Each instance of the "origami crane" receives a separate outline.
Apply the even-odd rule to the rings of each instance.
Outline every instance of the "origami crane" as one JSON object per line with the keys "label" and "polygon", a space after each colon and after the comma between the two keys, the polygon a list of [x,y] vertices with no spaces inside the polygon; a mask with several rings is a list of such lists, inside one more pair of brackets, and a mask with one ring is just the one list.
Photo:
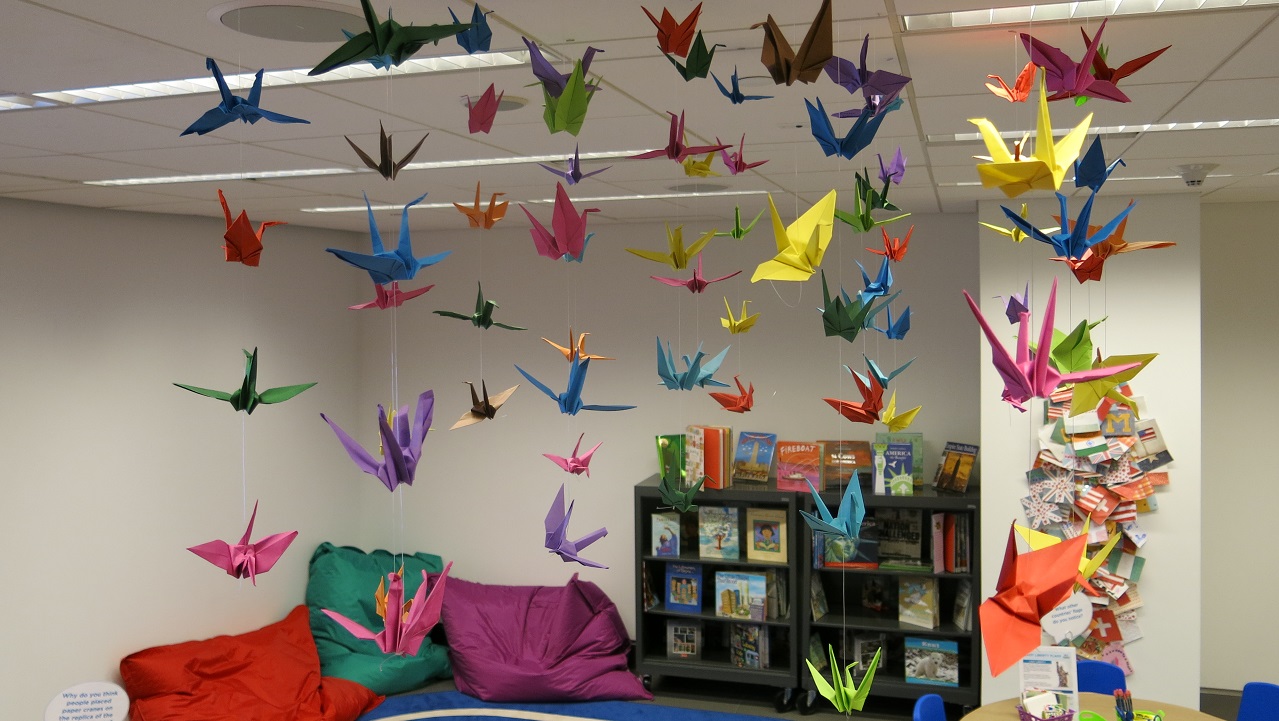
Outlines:
{"label": "origami crane", "polygon": [[358,34],[343,31],[347,41],[313,68],[307,75],[316,76],[340,67],[366,61],[376,68],[381,69],[398,66],[428,43],[437,45],[441,39],[467,31],[472,27],[469,23],[442,24],[421,26],[402,26],[392,18],[389,8],[387,21],[380,21],[369,0],[360,0],[368,29]]}
{"label": "origami crane", "polygon": [[667,222],[666,231],[668,243],[668,252],[653,251],[630,248],[626,248],[627,252],[652,261],[664,263],[677,270],[687,269],[689,261],[699,254],[717,233],[713,229],[702,235],[686,249],[683,242],[682,225],[677,226],[673,231]]}
{"label": "origami crane", "polygon": [[594,453],[603,443],[598,443],[587,452],[579,455],[581,443],[584,436],[583,432],[570,456],[566,458],[552,454],[542,454],[567,472],[576,475],[585,474],[588,478],[590,474],[589,464]]}
{"label": "origami crane", "polygon": [[663,157],[682,163],[689,156],[712,152],[717,152],[730,146],[722,144],[703,146],[689,146],[685,144],[685,117],[682,111],[677,117],[673,112],[667,111],[671,118],[670,123],[668,145],[664,148],[649,151],[629,157],[633,159],[647,159]]}
{"label": "origami crane", "polygon": [[688,512],[698,507],[693,503],[693,500],[702,487],[707,477],[703,476],[690,488],[686,490],[680,490],[677,486],[677,480],[663,475],[659,484],[659,493],[663,503],[683,513]]}
{"label": "origami crane", "polygon": [[820,77],[823,68],[832,56],[833,44],[833,13],[830,0],[823,0],[816,16],[812,22],[798,50],[794,50],[771,15],[762,23],[752,25],[751,29],[764,27],[764,38],[761,55],[761,61],[776,84],[791,86],[794,82],[813,83]]}
{"label": "origami crane", "polygon": [[575,415],[581,410],[598,411],[619,411],[632,409],[636,406],[626,405],[608,405],[582,404],[581,395],[585,382],[590,360],[586,358],[570,360],[570,368],[567,389],[562,393],[557,394],[544,384],[534,378],[516,365],[516,369],[537,388],[557,403],[562,414]]}
{"label": "origami crane", "polygon": [[523,205],[519,206],[534,226],[529,230],[539,255],[555,260],[563,258],[581,261],[589,237],[586,233],[587,215],[593,212],[599,212],[599,208],[587,208],[579,215],[562,184],[557,184],[552,220],[552,233],[548,231]]}
{"label": "origami crane", "polygon": [[567,361],[572,362],[579,359],[588,360],[613,360],[616,358],[587,354],[584,349],[586,338],[590,333],[584,332],[579,334],[577,343],[574,346],[572,329],[570,327],[569,332],[568,346],[561,346],[544,337],[541,339],[561,352]]}
{"label": "origami crane", "polygon": [[1078,571],[1079,558],[1086,552],[1087,536],[1081,535],[1062,543],[1018,555],[1015,528],[1010,528],[1004,559],[994,595],[983,602],[979,609],[980,623],[987,657],[992,675],[998,675],[1015,664],[1041,643],[1041,619],[1071,595]]}
{"label": "origami crane", "polygon": [[856,262],[861,272],[865,288],[858,294],[863,304],[869,304],[873,298],[886,296],[891,288],[893,281],[889,258],[883,257],[881,267],[874,281],[869,277],[864,267],[857,260]]}
{"label": "origami crane", "polygon": [[985,83],[985,87],[998,97],[1014,103],[1026,101],[1033,86],[1035,77],[1038,71],[1035,64],[1032,60],[1024,66],[1015,79],[1013,87],[1011,89],[1000,76],[991,74],[986,78],[995,80],[998,84]]}
{"label": "origami crane", "polygon": [[708,394],[729,412],[744,413],[750,411],[753,406],[753,383],[747,388],[742,386],[737,376],[733,377],[738,389],[738,394],[714,392]]}
{"label": "origami crane", "polygon": [[[979,222],[979,224],[1009,238],[1015,242],[1020,243],[1028,235],[1015,225],[1011,228],[1005,228],[988,223],[983,222]],[[1028,216],[1028,204],[1023,203],[1021,207],[1019,217],[1025,220]],[[1057,232],[1060,228],[1054,227],[1043,229],[1043,232],[1049,234]],[[1017,323],[1016,319],[1010,322]]]}
{"label": "origami crane", "polygon": [[825,110],[820,98],[817,98],[817,107],[805,99],[810,121],[810,130],[826,156],[838,155],[849,160],[873,141],[884,118],[889,112],[902,106],[899,97],[885,106],[880,113],[861,113],[847,134],[841,138],[836,135],[830,117]]}
{"label": "origami crane", "polygon": [[[1113,85],[1117,85],[1120,80],[1133,74],[1147,65],[1171,47],[1170,45],[1132,60],[1123,63],[1117,68],[1108,67],[1108,52],[1105,46],[1099,44],[1092,60],[1092,73],[1095,79],[1109,82]],[[1081,32],[1086,47],[1092,47],[1093,41],[1081,26]],[[1075,97],[1076,104],[1080,105],[1087,101],[1087,96]]]}
{"label": "origami crane", "polygon": [[[1089,558],[1086,545],[1080,559],[1075,583],[1077,588],[1094,597],[1103,595],[1088,581],[1098,570],[1123,537],[1122,533],[1114,533],[1109,539],[1102,549]],[[1060,544],[1063,539],[1014,523],[1015,532],[1025,539],[1031,551],[1034,551]],[[1082,535],[1088,536],[1091,518],[1085,515]]]}
{"label": "origami crane", "polygon": [[683,21],[677,21],[668,9],[663,8],[660,21],[646,7],[640,7],[656,27],[659,50],[663,53],[684,57],[688,55],[702,7],[700,2]]}
{"label": "origami crane", "polygon": [[1049,363],[1050,353],[1043,350],[1051,348],[1055,316],[1055,303],[1057,284],[1054,278],[1041,327],[1038,347],[1040,352],[1032,354],[1029,348],[1030,314],[1026,312],[1020,315],[1016,357],[1009,353],[990,326],[969,294],[963,292],[991,347],[994,366],[1006,385],[1001,398],[1020,411],[1025,412],[1025,402],[1034,397],[1047,398],[1063,383],[1075,383],[1099,379],[1130,369],[1138,364],[1131,364],[1063,374],[1052,368]]}
{"label": "origami crane", "polygon": [[336,612],[326,609],[321,610],[359,640],[373,640],[384,654],[393,654],[408,657],[416,656],[429,632],[440,620],[445,586],[452,563],[446,565],[433,588],[428,591],[428,571],[422,570],[422,580],[412,600],[404,603],[405,590],[401,573],[390,573],[389,591],[381,581],[376,598],[376,605],[379,610],[384,609],[384,629],[376,633]]}
{"label": "origami crane", "polygon": [[912,423],[923,406],[917,406],[900,414],[896,414],[895,390],[891,395],[887,404],[882,410],[880,419],[888,428],[891,433],[904,432]]}
{"label": "origami crane", "polygon": [[372,157],[355,144],[348,136],[344,137],[366,166],[378,173],[385,179],[394,180],[402,168],[411,162],[429,134],[428,132],[406,155],[397,162],[393,160],[392,138],[386,134],[383,125],[379,123],[380,132],[379,155],[379,160],[375,161]]}
{"label": "origami crane", "polygon": [[884,164],[881,153],[876,155],[879,162],[880,169],[878,177],[886,186],[890,181],[895,185],[900,185],[903,179],[906,168],[906,159],[900,146],[898,146],[891,161],[887,167]]}
{"label": "origami crane", "polygon": [[[466,29],[459,31],[455,36],[458,43],[468,54],[474,54],[478,52],[487,52],[491,49],[492,31],[486,16],[494,11],[483,11],[478,4],[474,5],[471,21]],[[464,25],[449,7],[449,12],[455,27]]]}
{"label": "origami crane", "polygon": [[384,406],[378,405],[377,420],[382,446],[382,460],[378,460],[325,415],[321,413],[321,417],[332,429],[350,458],[360,470],[379,479],[388,490],[393,491],[402,484],[412,485],[417,465],[421,457],[423,444],[433,418],[434,394],[430,389],[419,394],[414,420],[410,423],[407,404],[400,408],[394,419],[394,428],[389,424]]}
{"label": "origami crane", "polygon": [[481,200],[481,183],[477,181],[475,201],[473,207],[468,207],[458,203],[454,203],[455,207],[462,213],[468,217],[469,227],[476,228],[490,229],[498,222],[504,218],[510,201],[497,202],[499,197],[506,194],[498,192],[492,193],[487,209],[482,209],[480,204]]}
{"label": "origami crane", "polygon": [[[1028,282],[1025,289],[1022,294],[1011,293],[1008,300],[1004,301],[1005,309],[1005,314],[1011,324],[1015,325],[1019,323],[1021,313],[1030,313],[1029,300],[1029,284]],[[1002,296],[994,296],[1002,301]]]}
{"label": "origami crane", "polygon": [[610,166],[584,174],[581,169],[581,164],[578,147],[575,144],[575,151],[573,156],[567,159],[567,170],[563,171],[551,166],[539,163],[541,167],[561,177],[571,186],[586,178],[599,174],[610,168]]}
{"label": "origami crane", "polygon": [[1078,157],[1093,114],[1090,114],[1059,141],[1054,142],[1051,121],[1048,111],[1046,93],[1041,79],[1041,86],[1034,154],[1024,159],[1020,149],[1025,142],[1016,144],[1010,153],[1000,133],[990,121],[984,118],[968,120],[978,127],[990,156],[977,158],[989,161],[976,166],[984,187],[998,187],[1008,197],[1015,197],[1031,189],[1060,189],[1066,171]]}
{"label": "origami crane", "polygon": [[768,196],[769,206],[778,253],[774,258],[760,264],[751,278],[752,283],[760,280],[797,281],[807,280],[819,267],[833,234],[833,220],[835,212],[836,192],[833,188],[828,194],[806,211],[789,226],[784,227],[771,196]]}
{"label": "origami crane", "polygon": [[884,245],[883,250],[866,247],[866,251],[884,256],[889,260],[900,263],[907,251],[914,227],[912,224],[904,238],[890,238],[885,228],[881,228]]}
{"label": "origami crane", "polygon": [[708,47],[702,32],[698,30],[696,37],[688,54],[686,63],[682,64],[671,55],[665,56],[675,68],[682,78],[687,82],[695,78],[705,78],[709,75],[716,47],[725,47],[725,45],[718,43]]}
{"label": "origami crane", "polygon": [[842,676],[839,671],[833,646],[828,646],[833,685],[827,682],[819,670],[812,664],[811,660],[806,660],[818,692],[830,701],[838,712],[848,714],[855,710],[861,711],[868,696],[883,648],[877,648],[873,657],[867,668],[860,686],[855,685],[852,670],[859,662],[855,661],[847,665]]}
{"label": "origami crane", "polygon": [[295,531],[272,534],[250,544],[250,540],[259,504],[255,500],[255,505],[244,534],[237,544],[229,544],[221,539],[194,546],[187,549],[201,558],[226,571],[228,575],[240,579],[248,577],[255,586],[257,574],[269,572],[299,533]]}
{"label": "origami crane", "polygon": [[1107,20],[1104,19],[1098,28],[1097,34],[1088,45],[1082,60],[1076,63],[1064,52],[1025,33],[1019,35],[1033,63],[1044,69],[1048,90],[1054,91],[1049,101],[1081,96],[1106,99],[1121,102],[1130,102],[1129,98],[1110,81],[1093,75],[1092,68]]}
{"label": "origami crane", "polygon": [[1130,409],[1135,417],[1139,417],[1139,410],[1135,401],[1121,392],[1120,388],[1129,382],[1159,354],[1146,354],[1116,355],[1097,361],[1093,367],[1097,368],[1136,364],[1132,368],[1103,378],[1075,383],[1072,390],[1069,416],[1073,417],[1095,410],[1104,399],[1124,406]]}
{"label": "origami crane", "polygon": [[698,255],[692,278],[687,280],[676,278],[649,276],[653,279],[672,287],[686,287],[691,293],[702,293],[711,283],[718,282],[728,279],[740,274],[740,270],[728,275],[707,279],[702,275],[702,256]]}
{"label": "origami crane", "polygon": [[859,373],[853,372],[854,379],[862,396],[862,401],[847,401],[830,398],[823,399],[829,405],[850,421],[860,423],[872,424],[880,419],[880,412],[883,408],[882,394],[884,389],[875,378],[865,379]]}
{"label": "origami crane", "polygon": [[518,388],[519,384],[491,397],[487,392],[486,384],[482,379],[482,399],[476,392],[472,382],[464,382],[469,386],[472,399],[472,408],[465,413],[451,426],[450,430],[472,425],[495,417],[497,412]]}
{"label": "origami crane", "polygon": [[[1106,260],[1115,255],[1142,250],[1172,247],[1177,243],[1164,241],[1146,241],[1129,243],[1124,238],[1128,219],[1126,216],[1107,238],[1090,246],[1078,260],[1064,257],[1057,257],[1052,259],[1064,262],[1069,266],[1077,281],[1081,284],[1089,280],[1099,281],[1102,277],[1103,267]],[[1088,231],[1090,235],[1099,233],[1102,228],[1098,226],[1089,226]],[[1076,221],[1070,221],[1072,227]]]}
{"label": "origami crane", "polygon": [[885,210],[897,212],[901,209],[887,199],[890,182],[885,180],[882,190],[876,190],[870,185],[868,170],[861,173],[855,173],[854,209],[851,213],[836,209],[833,216],[848,225],[858,232],[869,232],[873,227],[888,224],[907,217],[911,214],[905,213],[881,220],[875,220],[872,214],[873,210]]}
{"label": "origami crane", "polygon": [[1101,187],[1119,165],[1127,165],[1120,157],[1107,166],[1100,136],[1096,136],[1089,148],[1080,159],[1075,162],[1075,188],[1090,188],[1093,193],[1099,192]]}
{"label": "origami crane", "polygon": [[720,173],[714,172],[711,168],[715,154],[713,153],[707,153],[704,159],[700,160],[694,157],[689,157],[684,160],[682,164],[686,176],[691,177],[719,177]]}
{"label": "origami crane", "polygon": [[[1029,237],[1050,245],[1058,255],[1074,260],[1082,259],[1085,252],[1093,246],[1109,238],[1117,229],[1119,224],[1124,221],[1135,205],[1131,203],[1111,220],[1102,226],[1088,226],[1095,197],[1093,192],[1085,203],[1076,219],[1068,223],[1068,230],[1049,233],[1039,229],[1004,206],[1000,206],[1006,216]],[[1060,206],[1060,218],[1068,219],[1067,199],[1065,195],[1056,193]]]}
{"label": "origami crane", "polygon": [[[1063,373],[1068,373],[1092,368],[1094,346],[1091,337],[1091,330],[1105,320],[1105,318],[1094,322],[1083,320],[1069,333],[1063,333],[1054,327],[1049,362],[1057,370]],[[1039,352],[1039,347],[1032,347],[1032,352]]]}
{"label": "origami crane", "polygon": [[[884,373],[878,364],[863,353],[863,357],[867,365],[869,377],[874,378],[882,387],[887,388],[892,380],[903,372],[917,359],[913,357],[911,360],[889,373]],[[845,369],[852,373],[852,369],[845,365]]]}
{"label": "origami crane", "polygon": [[495,94],[495,85],[492,84],[483,92],[477,102],[472,103],[470,96],[466,96],[468,111],[468,130],[470,134],[483,133],[487,134],[491,132],[504,92]]}
{"label": "origami crane", "polygon": [[823,307],[818,309],[822,315],[825,337],[839,336],[850,342],[854,341],[863,329],[870,327],[873,318],[879,311],[900,294],[895,294],[878,307],[872,306],[873,298],[864,299],[860,294],[855,302],[843,289],[832,299],[823,270],[822,275],[823,297]]}
{"label": "origami crane", "polygon": [[527,328],[495,322],[492,317],[495,309],[499,307],[497,303],[487,299],[483,296],[481,284],[477,283],[478,290],[475,309],[473,313],[468,315],[450,311],[437,310],[432,313],[445,317],[466,320],[470,321],[474,326],[483,329],[487,329],[493,326],[511,330],[527,330]]}
{"label": "origami crane", "polygon": [[[853,94],[862,93],[865,107],[873,114],[880,114],[899,96],[901,92],[910,82],[911,78],[884,70],[868,71],[866,66],[869,43],[869,34],[865,34],[860,56],[860,65],[854,65],[851,61],[837,57],[831,57],[824,66],[824,70],[833,81]],[[862,109],[840,112],[837,117],[857,117],[863,113]]]}
{"label": "origami crane", "polygon": [[743,227],[741,221],[741,210],[740,206],[735,206],[734,216],[735,216],[734,226],[730,231],[724,232],[716,232],[716,236],[732,237],[739,240],[743,238],[746,234],[750,232],[763,214],[765,210],[761,210],[753,220],[747,226]]}
{"label": "origami crane", "polygon": [[257,347],[251,353],[247,350],[243,350],[246,361],[244,377],[241,387],[235,391],[227,392],[207,389],[174,382],[176,386],[204,396],[228,402],[235,411],[243,411],[250,415],[260,405],[281,403],[289,400],[315,385],[315,382],[272,388],[263,391],[259,393],[256,388],[257,372]]}
{"label": "origami crane", "polygon": [[736,66],[730,80],[732,89],[731,91],[723,85],[712,72],[711,76],[721,93],[726,97],[734,104],[741,104],[747,101],[754,100],[770,99],[775,96],[753,95],[745,95],[740,89],[740,81]]}
{"label": "origami crane", "polygon": [[[553,98],[560,98],[570,83],[571,74],[559,73],[545,57],[536,43],[521,37],[529,51],[531,68],[538,81],[542,86],[545,93]],[[589,71],[590,65],[595,54],[604,51],[588,46],[581,59],[581,74],[583,78]],[[593,92],[596,87],[592,85],[586,85],[585,89]],[[578,70],[575,63],[574,71]]]}
{"label": "origami crane", "polygon": [[[910,329],[911,309],[909,305],[894,321],[891,310],[891,300],[875,308],[867,319],[873,329],[884,334],[889,340],[902,340]],[[886,318],[886,328],[881,328],[873,323],[873,316],[877,314],[882,307]]]}
{"label": "origami crane", "polygon": [[227,228],[224,234],[224,243],[225,261],[230,262],[239,262],[250,267],[258,267],[263,246],[262,237],[267,227],[288,224],[283,221],[264,221],[255,231],[244,210],[233,220],[226,200],[222,191],[218,189],[218,196],[225,216]]}
{"label": "origami crane", "polygon": [[[730,154],[727,148],[720,151],[721,156],[731,175],[735,175],[768,162],[768,160],[747,163],[744,159],[744,141],[745,135],[743,132],[738,150]],[[716,143],[721,142],[716,137]]]}
{"label": "origami crane", "polygon": [[408,291],[400,291],[397,281],[391,281],[389,291],[385,286],[375,283],[375,300],[348,307],[353,310],[376,308],[383,309],[400,306],[406,301],[422,295],[434,288],[434,284]]}
{"label": "origami crane", "polygon": [[728,329],[731,334],[747,333],[754,325],[760,314],[747,315],[747,306],[750,300],[744,300],[742,304],[742,309],[740,314],[736,319],[734,317],[726,297],[724,298],[726,309],[727,318],[721,318],[721,323],[724,328]]}
{"label": "origami crane", "polygon": [[657,337],[657,349],[659,384],[670,390],[691,390],[695,387],[715,386],[720,387],[729,387],[727,383],[714,379],[713,375],[719,368],[731,346],[727,346],[718,354],[705,363],[702,362],[706,355],[701,349],[700,343],[692,359],[688,355],[681,356],[687,369],[679,372],[675,368],[675,359],[668,342],[664,353],[661,338]]}
{"label": "origami crane", "polygon": [[576,137],[583,126],[589,105],[598,86],[586,84],[583,61],[577,61],[560,94],[554,95],[544,86],[544,112],[543,117],[545,125],[552,134],[565,131]]}
{"label": "origami crane", "polygon": [[449,255],[451,250],[421,258],[414,257],[408,222],[408,209],[425,199],[424,194],[404,206],[398,244],[394,251],[386,251],[370,204],[366,194],[365,198],[368,214],[373,254],[361,254],[341,249],[331,248],[325,249],[349,264],[366,271],[374,283],[385,284],[395,280],[412,280],[420,269],[434,265]]}
{"label": "origami crane", "polygon": [[567,531],[574,503],[570,503],[566,510],[564,504],[564,488],[563,483],[545,518],[545,546],[549,551],[558,555],[566,562],[576,562],[587,567],[609,568],[600,563],[583,558],[580,554],[583,550],[596,541],[606,536],[608,532],[606,528],[600,528],[573,541],[568,540]]}
{"label": "origami crane", "polygon": [[[864,520],[866,509],[859,483],[855,476],[846,485],[836,514],[833,516],[810,480],[806,479],[814,502],[815,514],[800,510],[801,515],[814,533],[819,533],[859,542],[861,526]],[[866,556],[858,548],[858,555]],[[865,543],[875,543],[871,539]]]}
{"label": "origami crane", "polygon": [[211,70],[218,87],[221,98],[219,105],[206,112],[179,135],[184,136],[192,133],[204,135],[236,120],[251,124],[263,119],[277,123],[294,123],[309,124],[309,121],[265,110],[260,107],[260,100],[264,70],[258,70],[254,83],[246,99],[232,94],[216,62],[211,58],[206,58],[206,68]]}

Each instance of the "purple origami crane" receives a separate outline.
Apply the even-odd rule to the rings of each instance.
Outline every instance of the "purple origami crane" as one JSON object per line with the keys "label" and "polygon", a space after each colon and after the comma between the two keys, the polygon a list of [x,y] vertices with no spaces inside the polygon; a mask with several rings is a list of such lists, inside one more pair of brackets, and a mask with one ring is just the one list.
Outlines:
{"label": "purple origami crane", "polygon": [[904,177],[906,166],[906,159],[899,144],[894,155],[888,166],[885,167],[882,155],[877,154],[880,168],[878,177],[886,186],[890,181],[896,185],[900,185]]}
{"label": "purple origami crane", "polygon": [[375,641],[379,649],[384,653],[411,657],[417,655],[425,638],[440,619],[446,582],[452,564],[450,561],[440,575],[434,587],[428,592],[428,573],[423,569],[421,583],[414,597],[408,604],[404,604],[404,584],[400,573],[389,573],[389,590],[381,582],[377,594],[377,607],[385,622],[383,630],[375,633],[339,613],[326,609],[321,610],[358,639]]}
{"label": "purple origami crane", "polygon": [[383,457],[380,461],[367,451],[337,425],[322,413],[321,418],[330,425],[353,462],[364,472],[377,477],[392,492],[401,484],[412,485],[423,444],[433,416],[434,394],[432,390],[428,390],[419,395],[414,422],[410,425],[407,406],[401,407],[394,420],[394,431],[388,421],[383,406],[378,405],[378,421]]}
{"label": "purple origami crane", "polygon": [[545,164],[539,163],[540,167],[561,177],[571,186],[585,179],[603,172],[612,167],[610,166],[587,173],[582,172],[579,154],[579,148],[575,146],[574,156],[567,159],[567,171],[562,171],[557,168]]}
{"label": "purple origami crane", "polygon": [[237,544],[229,544],[221,540],[210,541],[187,549],[198,556],[223,569],[231,576],[242,579],[247,576],[256,586],[256,574],[269,572],[299,533],[295,531],[273,534],[253,543],[249,541],[252,531],[258,506],[256,501],[255,506],[244,535]]}
{"label": "purple origami crane", "polygon": [[[532,71],[547,93],[554,98],[558,98],[564,92],[570,73],[559,73],[545,57],[536,43],[521,37],[530,52],[530,63]],[[588,46],[581,59],[583,77],[587,74],[594,55],[598,52],[605,51]],[[595,91],[595,86],[587,84],[585,88],[589,91]]]}
{"label": "purple origami crane", "polygon": [[1019,323],[1021,314],[1030,312],[1029,303],[1029,283],[1027,283],[1025,290],[1022,294],[1011,293],[1006,302],[1001,295],[996,297],[1005,303],[1005,314],[1011,324],[1015,325]]}
{"label": "purple origami crane", "polygon": [[910,82],[911,78],[883,70],[868,72],[866,67],[869,39],[868,33],[864,39],[860,57],[860,65],[856,65],[851,61],[833,56],[827,62],[824,68],[828,76],[851,93],[855,94],[860,90],[864,97],[865,107],[834,113],[833,116],[843,118],[857,117],[866,110],[876,115],[884,111]]}
{"label": "purple origami crane", "polygon": [[577,475],[584,474],[590,476],[589,464],[594,453],[603,443],[598,443],[584,454],[579,455],[581,443],[584,437],[584,433],[582,433],[571,455],[567,458],[548,453],[543,455],[567,472]]}
{"label": "purple origami crane", "polygon": [[576,562],[588,567],[609,568],[600,563],[583,558],[579,554],[583,550],[597,540],[606,536],[608,532],[606,528],[601,528],[573,541],[568,540],[566,535],[574,503],[570,503],[566,511],[564,504],[564,484],[560,489],[545,518],[545,546],[549,551],[558,555],[566,562]]}

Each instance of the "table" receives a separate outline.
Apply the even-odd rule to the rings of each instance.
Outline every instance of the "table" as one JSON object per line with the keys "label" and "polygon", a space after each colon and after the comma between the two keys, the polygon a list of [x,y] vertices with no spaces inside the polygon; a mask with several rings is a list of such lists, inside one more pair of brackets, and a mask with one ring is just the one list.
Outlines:
{"label": "table", "polygon": [[[1165,721],[1223,721],[1218,718],[1194,709],[1167,703],[1134,698],[1134,709],[1150,711],[1163,710]],[[1017,721],[1019,717],[1016,711],[1020,699],[1012,698],[981,706],[963,717],[963,721]],[[1115,719],[1113,696],[1094,693],[1079,693],[1081,709],[1095,712],[1108,719]]]}

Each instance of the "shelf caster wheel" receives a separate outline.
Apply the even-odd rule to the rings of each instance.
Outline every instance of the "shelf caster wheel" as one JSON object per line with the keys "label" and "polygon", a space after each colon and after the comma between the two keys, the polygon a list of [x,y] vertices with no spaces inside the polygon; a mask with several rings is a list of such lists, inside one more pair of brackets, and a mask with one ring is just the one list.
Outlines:
{"label": "shelf caster wheel", "polygon": [[802,715],[810,715],[815,713],[818,709],[818,693],[814,690],[804,691],[798,701],[798,707]]}
{"label": "shelf caster wheel", "polygon": [[788,688],[783,688],[777,692],[774,698],[774,708],[779,713],[785,713],[793,710],[796,708],[799,698],[803,693],[802,689]]}
{"label": "shelf caster wheel", "polygon": [[643,688],[651,693],[653,689],[653,680],[651,675],[646,674],[641,676],[641,681]]}

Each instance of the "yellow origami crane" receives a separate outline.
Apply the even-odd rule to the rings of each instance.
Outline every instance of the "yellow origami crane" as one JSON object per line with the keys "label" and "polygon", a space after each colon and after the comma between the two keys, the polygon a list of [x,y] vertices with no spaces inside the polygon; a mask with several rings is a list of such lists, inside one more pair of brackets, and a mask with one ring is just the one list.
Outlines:
{"label": "yellow origami crane", "polygon": [[587,354],[584,349],[586,338],[591,333],[585,332],[578,335],[578,339],[575,346],[573,342],[573,332],[570,326],[569,333],[569,337],[567,346],[561,346],[544,337],[541,339],[554,347],[564,355],[566,361],[570,362],[585,360],[614,360],[615,358],[598,355]]}
{"label": "yellow origami crane", "polygon": [[895,390],[894,390],[887,404],[881,412],[880,419],[893,433],[901,432],[910,426],[921,409],[922,405],[899,414],[896,413]]}
{"label": "yellow origami crane", "polygon": [[739,318],[734,318],[727,299],[725,296],[724,300],[726,308],[727,317],[720,319],[723,327],[728,329],[731,334],[747,333],[754,325],[760,314],[747,315],[747,306],[750,300],[744,300],[742,304],[742,310]]}
{"label": "yellow origami crane", "polygon": [[868,696],[880,657],[881,649],[877,649],[873,658],[867,667],[865,676],[860,686],[854,685],[851,669],[859,662],[848,664],[841,677],[833,646],[828,646],[834,686],[828,682],[810,660],[806,660],[818,692],[824,697],[831,701],[837,711],[847,714],[854,710],[861,711]]}
{"label": "yellow origami crane", "polygon": [[990,156],[977,158],[989,162],[977,164],[977,169],[984,187],[999,187],[1010,199],[1032,189],[1055,190],[1060,188],[1065,175],[1079,155],[1092,118],[1091,113],[1059,141],[1054,144],[1043,79],[1041,75],[1038,120],[1034,153],[1026,158],[1022,154],[1022,143],[1016,143],[1013,153],[1009,151],[999,132],[989,120],[984,118],[970,119],[979,129]]}
{"label": "yellow origami crane", "polygon": [[704,159],[700,161],[693,157],[686,158],[683,162],[683,166],[686,176],[691,177],[709,177],[713,176],[717,177],[722,174],[710,170],[715,153],[708,153]]}
{"label": "yellow origami crane", "polygon": [[1119,387],[1130,381],[1148,365],[1158,354],[1150,353],[1110,356],[1093,364],[1094,368],[1137,363],[1136,367],[1100,379],[1074,383],[1070,406],[1070,418],[1096,409],[1103,398],[1107,398],[1130,409],[1136,419],[1140,417],[1136,402],[1119,391]]}
{"label": "yellow origami crane", "polygon": [[778,252],[774,258],[758,265],[751,282],[763,280],[788,281],[804,281],[809,279],[819,266],[832,237],[836,198],[836,190],[831,190],[824,198],[814,205],[789,226],[784,227],[770,194],[768,200]]}
{"label": "yellow origami crane", "polygon": [[689,261],[697,255],[717,233],[716,229],[711,230],[699,237],[699,239],[685,249],[682,233],[682,225],[676,227],[673,231],[667,222],[666,229],[669,253],[630,248],[626,248],[627,251],[640,257],[657,262],[664,263],[677,270],[686,269]]}
{"label": "yellow origami crane", "polygon": [[[1013,242],[1020,243],[1027,237],[1027,234],[1015,225],[1011,228],[1006,228],[989,223],[983,222],[979,222],[979,224],[1002,235],[1010,238]],[[1023,203],[1019,214],[1022,219],[1027,219],[1028,215],[1028,203]],[[1045,234],[1050,234],[1055,233],[1061,228],[1057,227],[1048,228],[1042,229]]]}
{"label": "yellow origami crane", "polygon": [[[1082,587],[1086,585],[1088,580],[1102,565],[1116,546],[1122,537],[1122,533],[1114,533],[1100,551],[1090,559],[1087,553],[1087,549],[1085,545],[1079,565],[1079,575],[1076,582]],[[1018,524],[1014,524],[1015,531],[1026,540],[1033,552],[1060,543],[1062,539]],[[1091,519],[1086,518],[1084,522],[1083,534],[1087,536]]]}

